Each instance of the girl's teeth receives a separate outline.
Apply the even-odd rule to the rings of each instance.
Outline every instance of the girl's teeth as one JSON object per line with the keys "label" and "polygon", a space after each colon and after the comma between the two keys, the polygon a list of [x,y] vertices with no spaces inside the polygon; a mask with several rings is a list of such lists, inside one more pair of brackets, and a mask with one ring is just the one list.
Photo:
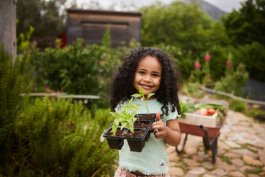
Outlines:
{"label": "girl's teeth", "polygon": [[152,87],[148,86],[141,86],[146,89],[150,89]]}

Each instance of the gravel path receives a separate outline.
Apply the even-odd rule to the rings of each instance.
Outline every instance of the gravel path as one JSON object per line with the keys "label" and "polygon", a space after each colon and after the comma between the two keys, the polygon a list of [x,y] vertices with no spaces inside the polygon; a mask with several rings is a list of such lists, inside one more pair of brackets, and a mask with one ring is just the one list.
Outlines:
{"label": "gravel path", "polygon": [[[211,156],[210,152],[205,154],[204,151],[201,137],[189,135],[185,148],[183,153],[179,154],[175,151],[175,147],[171,146],[168,146],[168,151],[170,159],[170,171],[171,177],[218,177],[222,176],[229,177],[265,177],[265,123],[259,123],[252,119],[238,112],[228,111],[225,124],[221,130],[221,134],[218,140],[218,152],[216,164],[211,164]],[[182,142],[182,144],[184,139],[184,135],[183,133]]]}

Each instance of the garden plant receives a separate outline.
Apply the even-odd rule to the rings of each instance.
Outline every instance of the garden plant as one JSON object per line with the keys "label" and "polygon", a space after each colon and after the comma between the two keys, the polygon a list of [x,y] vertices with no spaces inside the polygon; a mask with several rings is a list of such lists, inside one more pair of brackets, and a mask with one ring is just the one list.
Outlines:
{"label": "garden plant", "polygon": [[156,114],[149,114],[136,114],[138,109],[139,109],[139,105],[132,103],[133,99],[140,98],[145,104],[147,111],[148,107],[146,100],[152,97],[155,93],[151,93],[145,96],[141,87],[140,87],[137,93],[131,95],[131,99],[127,102],[123,104],[121,109],[117,112],[110,112],[110,113],[114,119],[111,125],[106,131],[104,135],[108,142],[110,147],[116,149],[121,149],[124,143],[124,139],[127,139],[131,150],[134,151],[141,151],[149,137],[151,132],[151,125],[155,120]]}

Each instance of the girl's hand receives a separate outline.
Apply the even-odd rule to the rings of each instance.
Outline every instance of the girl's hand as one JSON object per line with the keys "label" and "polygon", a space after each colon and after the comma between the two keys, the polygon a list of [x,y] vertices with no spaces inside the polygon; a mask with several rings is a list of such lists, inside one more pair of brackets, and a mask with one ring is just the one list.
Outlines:
{"label": "girl's hand", "polygon": [[161,120],[160,113],[157,113],[156,116],[156,122],[153,123],[152,127],[154,130],[154,134],[156,138],[164,138],[168,133],[168,128],[165,123]]}

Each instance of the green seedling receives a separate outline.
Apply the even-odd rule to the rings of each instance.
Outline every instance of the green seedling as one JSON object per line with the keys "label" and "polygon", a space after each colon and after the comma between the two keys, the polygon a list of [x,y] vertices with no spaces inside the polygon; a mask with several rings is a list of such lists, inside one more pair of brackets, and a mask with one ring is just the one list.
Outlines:
{"label": "green seedling", "polygon": [[142,88],[140,86],[138,92],[140,93],[133,94],[132,97],[137,98],[141,98],[142,101],[144,101],[148,114],[149,112],[149,111],[146,100],[147,100],[153,96],[154,95],[156,94],[154,93],[150,93],[147,95],[145,95]]}
{"label": "green seedling", "polygon": [[120,129],[126,128],[132,132],[134,131],[134,127],[133,126],[136,119],[135,116],[137,112],[138,108],[139,110],[139,105],[132,104],[133,97],[127,102],[129,103],[124,104],[121,109],[119,113],[114,112],[110,112],[111,115],[115,118],[112,126],[112,130],[115,135],[118,127],[122,128]]}
{"label": "green seedling", "polygon": [[137,119],[135,116],[139,107],[139,105],[136,105],[132,103],[133,99],[137,98],[141,98],[142,101],[144,101],[148,112],[149,113],[148,107],[146,102],[145,101],[147,100],[155,94],[153,93],[151,93],[147,95],[144,95],[143,89],[140,87],[138,91],[140,93],[138,93],[131,95],[131,99],[126,103],[123,105],[121,109],[118,113],[114,112],[110,112],[111,116],[115,117],[112,125],[112,131],[115,135],[117,130],[120,126],[121,129],[126,128],[132,132],[134,131],[134,123]]}

